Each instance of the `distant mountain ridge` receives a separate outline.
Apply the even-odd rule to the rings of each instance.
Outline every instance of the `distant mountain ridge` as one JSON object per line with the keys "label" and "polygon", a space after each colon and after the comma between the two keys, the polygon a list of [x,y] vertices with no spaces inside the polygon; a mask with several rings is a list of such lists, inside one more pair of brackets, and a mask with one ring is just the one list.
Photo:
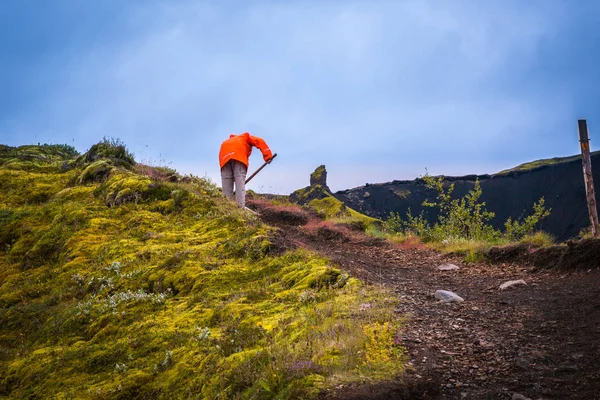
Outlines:
{"label": "distant mountain ridge", "polygon": [[[550,215],[543,223],[542,229],[552,234],[560,241],[579,235],[580,230],[589,226],[588,212],[585,197],[585,190],[580,155],[532,161],[495,174],[469,175],[457,177],[443,177],[446,182],[455,184],[455,196],[462,196],[472,189],[478,178],[483,192],[480,200],[486,201],[487,209],[497,213],[492,223],[496,228],[503,228],[505,222],[509,217],[514,219],[531,213],[533,204],[541,197],[545,198],[547,207],[553,209]],[[424,200],[434,200],[435,192],[427,188],[421,178],[413,180],[396,180],[387,183],[371,184],[337,192],[333,195],[350,207],[371,217],[387,218],[391,211],[403,215],[410,209],[414,216],[423,211],[429,221],[433,222],[437,216],[433,209],[422,206]],[[600,190],[600,151],[592,152],[592,167],[596,191]]]}

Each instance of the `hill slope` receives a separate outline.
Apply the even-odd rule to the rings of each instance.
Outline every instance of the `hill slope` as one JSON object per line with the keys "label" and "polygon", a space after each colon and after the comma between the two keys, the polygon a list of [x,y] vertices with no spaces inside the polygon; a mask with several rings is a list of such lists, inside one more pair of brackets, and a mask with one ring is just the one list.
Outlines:
{"label": "hill slope", "polygon": [[367,286],[334,267],[326,259],[301,250],[288,251],[273,244],[274,229],[222,199],[218,188],[201,178],[177,176],[174,171],[138,165],[122,144],[104,141],[80,156],[69,146],[0,146],[0,395],[15,398],[71,397],[76,398],[309,398],[322,389],[345,381],[386,379],[402,372],[402,351],[393,343],[397,325],[392,297],[385,291]]}
{"label": "hill slope", "polygon": [[[592,239],[539,249],[524,245],[495,248],[490,251],[491,262],[466,264],[463,257],[447,253],[443,254],[427,248],[418,242],[407,241],[400,244],[366,235],[361,231],[315,219],[310,208],[295,212],[285,207],[252,200],[249,206],[260,212],[262,217],[280,227],[281,241],[313,249],[330,258],[353,275],[372,283],[390,288],[398,295],[397,312],[404,322],[399,339],[406,347],[412,374],[403,382],[381,382],[377,384],[340,385],[337,390],[325,394],[321,400],[382,399],[494,399],[525,398],[572,399],[597,399],[600,388],[597,332],[600,325],[600,263],[600,240]],[[432,293],[437,289],[450,290],[464,297],[464,302],[442,305]],[[522,279],[526,283],[503,290],[500,286],[508,281]],[[438,266],[451,263],[453,268],[442,270]]]}
{"label": "hill slope", "polygon": [[[505,221],[509,218],[515,219],[531,213],[532,205],[542,197],[546,199],[546,207],[553,209],[550,215],[543,223],[543,229],[562,240],[576,236],[582,228],[589,226],[588,216],[580,155],[557,159],[539,160],[493,175],[471,175],[459,177],[445,177],[445,181],[455,183],[454,195],[462,197],[473,188],[476,178],[481,182],[482,193],[481,200],[486,202],[488,210],[495,212],[496,216],[492,223],[496,228],[502,228]],[[396,181],[379,184],[373,184],[334,193],[334,195],[348,206],[367,215],[378,218],[386,218],[391,211],[404,215],[410,208],[414,216],[424,211],[430,223],[437,218],[432,209],[421,206],[424,200],[433,201],[435,192],[426,188],[422,178],[410,181]],[[593,152],[592,163],[595,186],[600,189],[600,152]]]}

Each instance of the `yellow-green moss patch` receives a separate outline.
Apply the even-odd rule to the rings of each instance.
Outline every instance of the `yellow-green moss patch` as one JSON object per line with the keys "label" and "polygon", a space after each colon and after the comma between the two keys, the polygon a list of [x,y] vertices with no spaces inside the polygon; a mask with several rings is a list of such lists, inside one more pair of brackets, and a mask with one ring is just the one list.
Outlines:
{"label": "yellow-green moss patch", "polygon": [[[270,255],[270,227],[222,198],[216,186],[193,176],[182,183],[165,182],[133,173],[126,153],[96,148],[94,157],[63,156],[59,160],[25,155],[17,161],[36,165],[22,168],[4,160],[0,164],[0,192],[0,367],[0,396],[15,398],[177,398],[188,397],[213,399],[310,398],[322,388],[347,381],[390,378],[402,372],[403,354],[391,339],[399,327],[393,311],[395,299],[391,294],[362,284],[320,257],[305,251],[292,251],[279,256]],[[110,165],[110,172],[102,179],[78,179],[91,165]],[[0,149],[0,157],[15,157],[13,150]],[[108,157],[123,157],[122,162],[101,163]],[[44,163],[56,163],[43,174]],[[61,168],[57,162],[66,163],[70,168]]]}

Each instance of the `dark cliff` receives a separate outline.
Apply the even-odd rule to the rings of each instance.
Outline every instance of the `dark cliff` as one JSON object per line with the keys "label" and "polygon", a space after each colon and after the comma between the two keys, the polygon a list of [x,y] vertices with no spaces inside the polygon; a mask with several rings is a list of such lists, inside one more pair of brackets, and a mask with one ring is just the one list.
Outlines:
{"label": "dark cliff", "polygon": [[[581,229],[589,226],[589,222],[580,155],[571,157],[535,161],[494,175],[471,175],[459,177],[445,177],[446,184],[455,183],[454,197],[464,196],[474,186],[475,180],[479,179],[483,191],[481,200],[486,202],[488,210],[495,212],[496,216],[492,222],[496,228],[503,228],[505,220],[510,217],[514,219],[532,213],[532,205],[542,197],[546,199],[546,207],[552,209],[550,216],[543,221],[542,229],[554,235],[559,240],[563,240],[576,236]],[[411,181],[395,181],[379,184],[369,184],[356,188],[337,192],[333,195],[355,210],[373,217],[387,218],[390,212],[396,212],[404,216],[410,207],[414,216],[424,211],[428,220],[433,221],[437,218],[433,209],[422,206],[423,200],[435,200],[435,191],[426,188],[422,179],[416,179]],[[600,152],[593,152],[592,157],[592,164],[596,193],[600,188]]]}

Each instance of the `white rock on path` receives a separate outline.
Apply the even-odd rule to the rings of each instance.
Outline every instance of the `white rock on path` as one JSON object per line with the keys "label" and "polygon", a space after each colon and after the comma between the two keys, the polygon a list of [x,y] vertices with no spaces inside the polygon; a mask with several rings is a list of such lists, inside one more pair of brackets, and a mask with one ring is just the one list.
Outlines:
{"label": "white rock on path", "polygon": [[447,303],[459,302],[463,302],[465,300],[464,299],[453,292],[444,290],[437,290],[434,295],[437,299],[441,300]]}
{"label": "white rock on path", "polygon": [[527,285],[527,284],[524,280],[520,279],[521,280],[516,280],[508,281],[500,285],[500,290],[504,290],[510,287],[520,285]]}
{"label": "white rock on path", "polygon": [[447,263],[440,265],[436,268],[441,271],[446,271],[455,270],[459,269],[459,267],[453,264]]}
{"label": "white rock on path", "polygon": [[525,396],[518,393],[514,393],[511,398],[511,400],[531,400],[530,398],[526,397]]}

